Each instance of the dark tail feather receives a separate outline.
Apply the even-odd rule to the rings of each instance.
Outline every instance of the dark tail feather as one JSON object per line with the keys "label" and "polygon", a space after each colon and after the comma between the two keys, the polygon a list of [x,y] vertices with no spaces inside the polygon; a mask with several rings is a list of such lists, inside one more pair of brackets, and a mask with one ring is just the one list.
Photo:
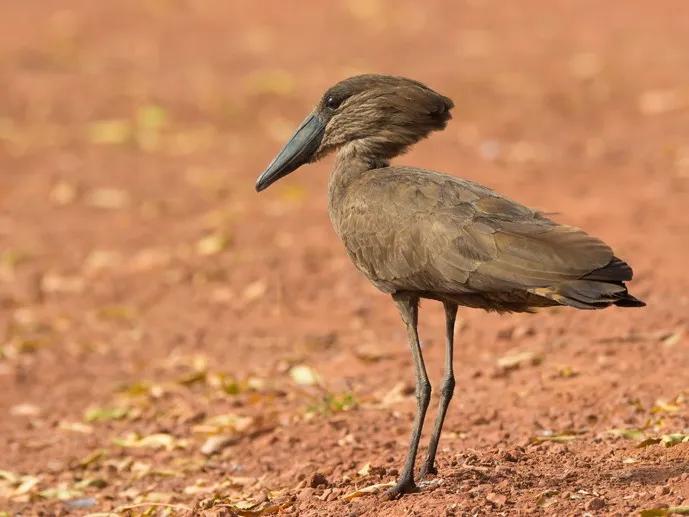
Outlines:
{"label": "dark tail feather", "polygon": [[628,293],[625,285],[621,282],[616,283],[582,279],[570,281],[545,289],[540,289],[535,293],[556,301],[561,304],[587,310],[600,309],[613,305],[624,307],[642,307],[646,304]]}
{"label": "dark tail feather", "polygon": [[628,293],[624,297],[616,301],[614,305],[621,307],[645,307],[646,303],[643,301],[636,298]]}
{"label": "dark tail feather", "polygon": [[643,307],[647,304],[628,293],[626,286],[624,282],[632,279],[633,271],[629,265],[617,257],[613,257],[607,265],[601,268],[597,269],[577,280],[568,281],[551,287],[535,289],[531,292],[565,305],[571,306],[580,309],[600,309],[613,305],[621,307]]}
{"label": "dark tail feather", "polygon": [[590,280],[594,280],[606,282],[622,282],[631,280],[633,276],[633,271],[629,265],[617,257],[613,257],[611,261],[605,266],[595,270],[583,277],[583,279]]}

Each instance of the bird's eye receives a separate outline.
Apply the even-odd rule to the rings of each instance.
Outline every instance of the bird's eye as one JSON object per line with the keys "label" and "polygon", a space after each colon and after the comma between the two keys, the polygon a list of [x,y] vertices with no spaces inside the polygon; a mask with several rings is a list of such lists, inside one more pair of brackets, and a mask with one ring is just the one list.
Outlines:
{"label": "bird's eye", "polygon": [[325,103],[327,108],[334,110],[338,108],[342,101],[334,96],[330,95],[326,100]]}

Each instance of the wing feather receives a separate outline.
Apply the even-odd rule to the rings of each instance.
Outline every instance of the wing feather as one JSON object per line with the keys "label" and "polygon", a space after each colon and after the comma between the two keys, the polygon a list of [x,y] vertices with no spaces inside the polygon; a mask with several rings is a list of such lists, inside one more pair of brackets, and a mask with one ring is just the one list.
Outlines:
{"label": "wing feather", "polygon": [[606,244],[577,228],[557,224],[536,211],[503,197],[487,188],[468,181],[424,170],[392,167],[370,171],[362,176],[348,192],[348,198],[336,210],[338,215],[333,218],[336,228],[355,264],[379,287],[388,292],[405,289],[459,293],[492,291],[496,292],[543,287],[569,280],[578,279],[610,263],[613,253]]}

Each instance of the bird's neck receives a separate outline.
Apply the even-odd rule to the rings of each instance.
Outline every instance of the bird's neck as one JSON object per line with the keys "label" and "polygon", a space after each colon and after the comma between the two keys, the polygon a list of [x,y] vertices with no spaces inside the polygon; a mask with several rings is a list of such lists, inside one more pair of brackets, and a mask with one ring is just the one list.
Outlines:
{"label": "bird's neck", "polygon": [[337,151],[334,167],[330,176],[329,185],[329,196],[331,204],[337,199],[341,197],[344,189],[355,179],[367,171],[388,166],[389,161],[372,153],[362,141],[347,143]]}

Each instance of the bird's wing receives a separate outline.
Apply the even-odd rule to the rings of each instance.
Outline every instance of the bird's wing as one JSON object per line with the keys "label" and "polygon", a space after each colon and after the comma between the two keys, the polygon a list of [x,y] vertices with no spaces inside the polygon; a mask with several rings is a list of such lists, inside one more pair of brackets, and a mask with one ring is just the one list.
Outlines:
{"label": "bird's wing", "polygon": [[574,227],[556,224],[539,213],[472,182],[423,170],[392,167],[369,172],[355,188],[355,192],[341,219],[339,232],[355,264],[378,286],[390,292],[399,289],[450,292],[492,291],[496,292],[549,286],[563,281],[580,278],[597,269],[606,266],[613,258],[612,250],[603,242]]}

